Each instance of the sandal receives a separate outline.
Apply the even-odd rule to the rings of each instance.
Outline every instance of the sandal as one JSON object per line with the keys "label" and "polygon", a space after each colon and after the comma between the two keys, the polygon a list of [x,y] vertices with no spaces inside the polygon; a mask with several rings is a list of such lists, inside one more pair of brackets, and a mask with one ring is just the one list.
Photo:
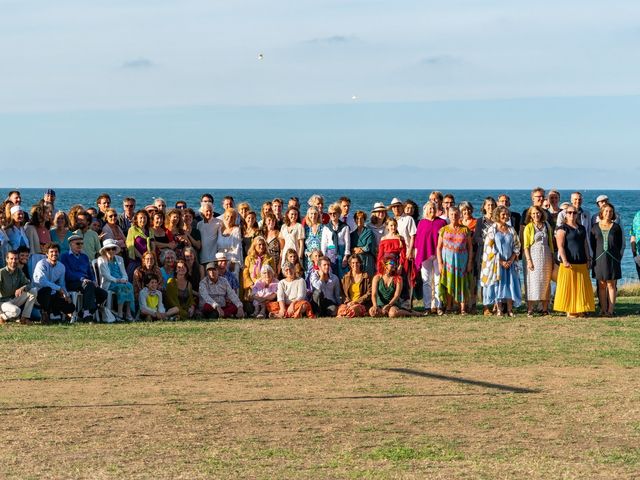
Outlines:
{"label": "sandal", "polygon": [[489,316],[493,315],[492,311],[488,308],[485,307],[483,311],[483,315],[485,316]]}
{"label": "sandal", "polygon": [[439,308],[437,310],[437,315],[439,316],[443,316],[445,312],[444,311],[443,309]]}
{"label": "sandal", "polygon": [[532,318],[534,316],[534,312],[532,311],[528,311],[527,313],[527,317],[530,318]]}
{"label": "sandal", "polygon": [[516,316],[515,315],[513,311],[509,311],[507,314],[508,316],[512,318]]}
{"label": "sandal", "polygon": [[544,316],[549,316],[549,311],[547,310],[545,310],[541,312],[541,315]]}

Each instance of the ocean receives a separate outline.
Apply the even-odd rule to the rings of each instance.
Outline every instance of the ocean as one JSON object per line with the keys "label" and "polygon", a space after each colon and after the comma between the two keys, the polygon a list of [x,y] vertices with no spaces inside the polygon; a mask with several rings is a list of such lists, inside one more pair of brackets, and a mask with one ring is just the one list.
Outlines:
{"label": "ocean", "polygon": [[[411,199],[421,206],[427,201],[431,190],[395,190],[363,189],[341,190],[326,189],[310,190],[280,189],[212,189],[207,192],[213,194],[215,201],[215,210],[220,211],[221,198],[226,195],[232,195],[237,203],[246,200],[258,214],[263,202],[278,197],[283,198],[286,206],[287,200],[294,195],[300,198],[304,213],[307,199],[314,193],[322,194],[325,199],[325,210],[328,205],[343,195],[349,197],[352,202],[352,211],[363,210],[368,213],[375,202],[381,201],[388,205],[394,196],[404,200]],[[200,196],[205,190],[185,189],[71,189],[50,187],[55,189],[57,194],[56,207],[67,211],[73,204],[81,204],[86,207],[93,206],[98,195],[105,190],[111,196],[114,207],[121,211],[123,198],[130,196],[136,198],[138,207],[142,207],[153,202],[156,197],[162,197],[170,207],[178,200],[185,200],[189,206],[197,210]],[[608,195],[622,219],[627,243],[622,268],[623,282],[638,280],[629,245],[629,231],[634,215],[640,208],[640,190],[613,190],[607,191],[583,190],[584,203],[583,207],[592,214],[596,212],[595,198],[602,193]],[[479,209],[485,197],[490,196],[496,198],[501,193],[506,193],[511,197],[512,209],[521,213],[530,203],[530,190],[525,190],[451,190],[442,193],[453,193],[457,203],[464,200],[471,202],[475,209],[474,216],[480,216]],[[23,206],[27,208],[41,199],[45,189],[32,189],[21,189]],[[561,202],[569,201],[571,190],[561,190]],[[0,192],[3,198],[7,195],[8,189]]]}

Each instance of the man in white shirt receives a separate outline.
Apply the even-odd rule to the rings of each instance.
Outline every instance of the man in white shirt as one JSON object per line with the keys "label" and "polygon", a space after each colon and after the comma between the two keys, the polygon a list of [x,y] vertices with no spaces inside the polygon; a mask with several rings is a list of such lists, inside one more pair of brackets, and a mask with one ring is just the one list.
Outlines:
{"label": "man in white shirt", "polygon": [[414,219],[411,216],[404,214],[404,204],[397,198],[393,198],[389,207],[393,213],[398,225],[398,233],[404,238],[407,251],[407,259],[411,261],[414,257],[414,247],[416,232],[416,227]]}

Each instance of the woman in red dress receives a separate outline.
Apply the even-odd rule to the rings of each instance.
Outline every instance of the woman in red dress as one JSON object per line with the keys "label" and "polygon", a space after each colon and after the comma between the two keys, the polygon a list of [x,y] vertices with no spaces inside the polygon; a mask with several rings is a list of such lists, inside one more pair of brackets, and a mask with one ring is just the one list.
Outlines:
{"label": "woman in red dress", "polygon": [[389,218],[386,223],[387,232],[380,240],[378,247],[377,262],[377,272],[383,274],[385,270],[384,259],[386,254],[395,254],[399,261],[397,274],[405,275],[408,270],[408,262],[406,256],[406,244],[403,237],[398,232],[397,222],[395,218]]}

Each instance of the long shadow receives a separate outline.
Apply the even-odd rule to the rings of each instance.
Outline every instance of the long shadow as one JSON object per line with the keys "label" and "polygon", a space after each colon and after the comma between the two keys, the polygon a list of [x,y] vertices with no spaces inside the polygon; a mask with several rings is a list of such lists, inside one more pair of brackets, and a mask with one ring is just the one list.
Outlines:
{"label": "long shadow", "polygon": [[0,415],[6,415],[6,412],[25,410],[70,409],[83,408],[87,409],[98,408],[123,408],[175,406],[188,407],[193,407],[205,405],[265,403],[270,402],[298,402],[321,401],[340,401],[385,400],[419,398],[473,397],[506,395],[502,393],[480,392],[476,393],[453,393],[431,394],[401,394],[379,395],[355,395],[328,397],[295,397],[273,398],[268,397],[248,399],[208,400],[191,402],[183,400],[174,400],[155,402],[123,402],[96,404],[42,404],[18,406],[0,406]]}
{"label": "long shadow", "polygon": [[446,381],[495,389],[507,392],[518,393],[540,393],[542,390],[512,386],[465,378],[452,376],[403,368],[385,368],[381,370],[412,375]]}

